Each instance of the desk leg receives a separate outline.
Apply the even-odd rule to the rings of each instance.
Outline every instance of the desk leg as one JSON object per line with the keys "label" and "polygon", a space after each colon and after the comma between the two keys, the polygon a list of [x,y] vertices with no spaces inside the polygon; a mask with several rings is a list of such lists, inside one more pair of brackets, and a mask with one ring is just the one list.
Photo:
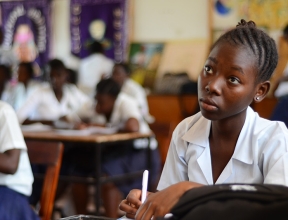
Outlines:
{"label": "desk leg", "polygon": [[95,172],[96,188],[95,199],[96,211],[96,215],[100,215],[99,208],[100,210],[101,200],[101,185],[100,181],[101,175],[101,149],[102,145],[100,144],[96,144],[95,149],[95,162],[96,168]]}

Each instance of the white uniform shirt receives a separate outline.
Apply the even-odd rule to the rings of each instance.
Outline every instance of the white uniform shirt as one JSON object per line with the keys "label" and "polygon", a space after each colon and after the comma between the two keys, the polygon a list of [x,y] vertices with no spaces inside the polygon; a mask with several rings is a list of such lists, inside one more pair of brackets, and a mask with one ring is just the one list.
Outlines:
{"label": "white uniform shirt", "polygon": [[18,95],[22,93],[21,86],[19,84],[15,84],[11,82],[7,82],[5,85],[4,89],[1,96],[1,100],[9,104],[14,108],[15,108],[15,103]]}
{"label": "white uniform shirt", "polygon": [[20,123],[21,123],[27,119],[34,120],[57,120],[63,116],[67,116],[70,121],[78,121],[79,117],[78,112],[84,113],[81,111],[86,108],[86,106],[92,105],[92,101],[85,95],[74,86],[72,85],[65,85],[63,88],[63,96],[60,102],[57,99],[53,90],[50,85],[46,85],[37,89],[26,101],[17,111],[17,115]]}
{"label": "white uniform shirt", "polygon": [[78,81],[78,86],[81,91],[82,91],[91,98],[94,98],[96,87],[96,86],[101,79],[101,76],[104,75],[108,77],[111,75],[114,64],[113,60],[110,59],[103,55],[104,54],[93,54],[83,59],[80,63]]}
{"label": "white uniform shirt", "polygon": [[0,172],[0,185],[4,185],[24,195],[29,196],[32,190],[33,176],[27,152],[26,144],[25,144],[22,133],[20,129],[18,120],[14,111],[11,106],[1,101],[0,102],[0,153],[4,153],[6,151],[13,149],[21,149],[18,167],[16,173],[12,175],[5,174]]}
{"label": "white uniform shirt", "polygon": [[136,101],[132,98],[125,94],[121,92],[118,96],[114,104],[113,110],[111,116],[110,121],[107,121],[105,117],[102,115],[95,113],[94,118],[93,116],[92,121],[95,123],[103,123],[108,125],[112,127],[116,127],[120,129],[124,128],[124,126],[126,122],[129,118],[134,118],[138,120],[139,124],[139,132],[144,133],[149,133],[150,129],[148,125],[144,120],[139,109]]}
{"label": "white uniform shirt", "polygon": [[147,101],[147,99],[145,91],[142,86],[137,83],[131,79],[127,79],[124,83],[120,91],[128,95],[136,100],[136,102],[137,102],[142,114],[148,123],[149,121],[153,122],[153,118],[152,117],[149,113],[149,109]]}
{"label": "white uniform shirt", "polygon": [[[240,134],[232,157],[218,178],[215,184],[232,183],[259,183],[288,185],[288,132],[284,123],[275,121],[271,121],[261,118],[248,106],[246,119]],[[173,134],[166,161],[157,190],[161,190],[173,184],[183,181],[188,181],[195,182],[206,185],[213,185],[210,150],[209,143],[209,134],[211,125],[211,121],[204,118],[200,112],[195,115],[185,119],[178,125]]]}
{"label": "white uniform shirt", "polygon": [[30,80],[27,85],[27,87],[26,89],[23,83],[18,83],[20,92],[17,92],[15,100],[15,107],[14,105],[15,110],[18,110],[23,104],[30,95],[34,93],[34,91],[40,87],[40,86],[44,86],[41,84],[46,84],[35,80]]}

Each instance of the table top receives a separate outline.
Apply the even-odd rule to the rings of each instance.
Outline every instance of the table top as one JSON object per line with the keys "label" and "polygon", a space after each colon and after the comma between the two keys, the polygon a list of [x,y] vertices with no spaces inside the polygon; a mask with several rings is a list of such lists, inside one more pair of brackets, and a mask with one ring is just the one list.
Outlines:
{"label": "table top", "polygon": [[51,130],[52,131],[41,131],[37,132],[27,131],[23,131],[23,135],[25,139],[41,140],[46,141],[44,140],[55,141],[60,141],[79,142],[100,143],[104,143],[122,141],[137,139],[142,138],[146,138],[154,136],[154,135],[155,134],[151,133],[142,134],[138,132],[128,133],[105,134],[93,134],[80,136],[74,135],[66,135],[60,134],[55,131]]}

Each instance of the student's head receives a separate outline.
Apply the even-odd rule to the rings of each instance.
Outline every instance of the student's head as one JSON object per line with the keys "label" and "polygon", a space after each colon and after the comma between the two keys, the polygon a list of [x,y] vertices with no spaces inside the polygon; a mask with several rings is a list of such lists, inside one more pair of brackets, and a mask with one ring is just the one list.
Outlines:
{"label": "student's head", "polygon": [[18,66],[18,72],[17,70],[18,78],[18,82],[21,82],[25,84],[31,79],[33,78],[34,74],[33,64],[30,62],[21,62]]}
{"label": "student's head", "polygon": [[109,115],[112,113],[115,101],[116,101],[117,97],[120,92],[120,87],[113,79],[109,78],[110,79],[104,79],[99,82],[96,87],[96,94],[95,98],[97,102],[96,108],[96,112],[100,114]]}
{"label": "student's head", "polygon": [[285,40],[288,41],[288,24],[284,27],[283,32],[284,33],[282,33]]}
{"label": "student's head", "polygon": [[3,64],[1,64],[0,67],[0,84],[3,84],[10,80],[12,76],[11,71],[9,67]]}
{"label": "student's head", "polygon": [[117,63],[119,64],[115,64],[113,68],[112,75],[113,80],[114,80],[121,86],[122,86],[126,79],[130,76],[130,72],[131,72],[128,64],[126,63]]}
{"label": "student's head", "polygon": [[76,85],[78,80],[77,76],[77,72],[74,70],[67,68],[67,82],[73,84],[75,84]]}
{"label": "student's head", "polygon": [[49,68],[49,76],[50,82],[54,90],[61,90],[63,86],[67,81],[67,71],[65,66],[62,61],[57,59],[52,59],[54,60],[50,60],[48,64]]}
{"label": "student's head", "polygon": [[102,54],[104,53],[104,49],[102,44],[101,43],[97,41],[93,41],[88,47],[90,53],[93,54],[98,53]]}
{"label": "student's head", "polygon": [[240,113],[245,113],[244,111],[250,105],[252,101],[259,102],[264,99],[268,92],[270,87],[269,80],[277,64],[278,58],[277,50],[274,40],[261,30],[256,27],[255,23],[251,21],[247,23],[244,19],[233,29],[227,32],[218,39],[213,46],[208,58],[205,63],[204,67],[198,79],[198,96],[201,112],[207,118],[213,120],[218,120],[236,116]]}

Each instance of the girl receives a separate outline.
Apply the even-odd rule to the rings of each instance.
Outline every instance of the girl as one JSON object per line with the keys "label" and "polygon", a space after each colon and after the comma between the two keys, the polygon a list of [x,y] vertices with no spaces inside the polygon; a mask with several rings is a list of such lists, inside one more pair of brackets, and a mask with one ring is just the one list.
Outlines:
{"label": "girl", "polygon": [[183,194],[189,189],[206,185],[229,183],[256,183],[288,185],[288,130],[282,122],[269,121],[261,118],[249,107],[252,101],[259,102],[264,99],[268,92],[270,87],[269,79],[277,64],[278,56],[274,40],[257,28],[254,22],[241,20],[235,29],[230,30],[219,38],[213,46],[208,58],[198,79],[198,98],[201,112],[184,120],[178,125],[173,134],[166,162],[157,188],[159,192],[150,194],[144,204],[139,201],[141,190],[132,190],[125,200],[121,201],[120,208],[127,213],[127,217],[139,219],[149,219],[153,217],[163,216],[168,213]]}
{"label": "girl", "polygon": [[119,63],[114,65],[112,73],[112,78],[119,84],[121,88],[121,92],[122,92],[135,99],[138,104],[139,107],[144,118],[148,123],[152,123],[154,122],[154,118],[149,113],[149,109],[146,95],[145,91],[142,86],[137,83],[131,79],[130,80],[130,76],[131,72],[129,67],[128,64],[124,63]]}
{"label": "girl", "polygon": [[33,211],[28,202],[28,197],[31,193],[33,179],[33,175],[31,169],[26,147],[15,112],[9,105],[1,101],[0,102],[0,128],[1,132],[0,139],[0,196],[1,200],[0,207],[0,220],[16,220],[20,219],[27,220],[34,220],[39,219]]}
{"label": "girl", "polygon": [[18,72],[17,70],[18,78],[18,82],[20,83],[21,87],[21,92],[17,94],[16,100],[15,103],[15,110],[19,109],[30,95],[38,88],[42,85],[42,82],[34,80],[33,79],[34,75],[33,64],[29,62],[21,62],[18,67]]}
{"label": "girl", "polygon": [[87,113],[85,109],[92,105],[92,101],[84,94],[79,90],[75,86],[66,84],[67,77],[67,73],[66,69],[64,65],[61,60],[54,59],[49,62],[49,77],[50,85],[44,85],[40,87],[36,90],[34,92],[17,111],[17,115],[21,124],[27,119],[30,121],[46,121],[50,122],[59,120],[59,119],[70,122],[79,122],[80,120],[79,116],[83,116]]}
{"label": "girl", "polygon": [[[100,81],[97,85],[95,98],[97,103],[95,108],[96,112],[90,123],[96,124],[100,124],[111,127],[117,127],[120,132],[130,132],[151,133],[150,129],[147,123],[143,119],[140,111],[135,100],[124,94],[120,93],[120,87],[113,79],[109,78]],[[148,139],[139,139],[128,143],[122,143],[117,145],[107,146],[103,149],[103,153],[101,158],[102,162],[102,171],[104,175],[112,176],[139,171],[147,168],[146,155],[146,151],[142,148],[148,148]],[[132,180],[117,184],[111,183],[103,184],[101,192],[102,197],[107,217],[118,218],[118,204],[122,197],[121,193],[126,196],[131,188],[132,187],[141,187],[141,178],[136,180]],[[154,184],[158,181],[158,176],[160,172],[160,160],[156,140],[151,138],[150,142],[151,152],[151,158],[153,165],[150,173],[151,183]],[[86,204],[81,203],[85,207],[79,207],[79,211],[85,211]],[[84,193],[78,193],[81,194],[75,198],[79,198]]]}

